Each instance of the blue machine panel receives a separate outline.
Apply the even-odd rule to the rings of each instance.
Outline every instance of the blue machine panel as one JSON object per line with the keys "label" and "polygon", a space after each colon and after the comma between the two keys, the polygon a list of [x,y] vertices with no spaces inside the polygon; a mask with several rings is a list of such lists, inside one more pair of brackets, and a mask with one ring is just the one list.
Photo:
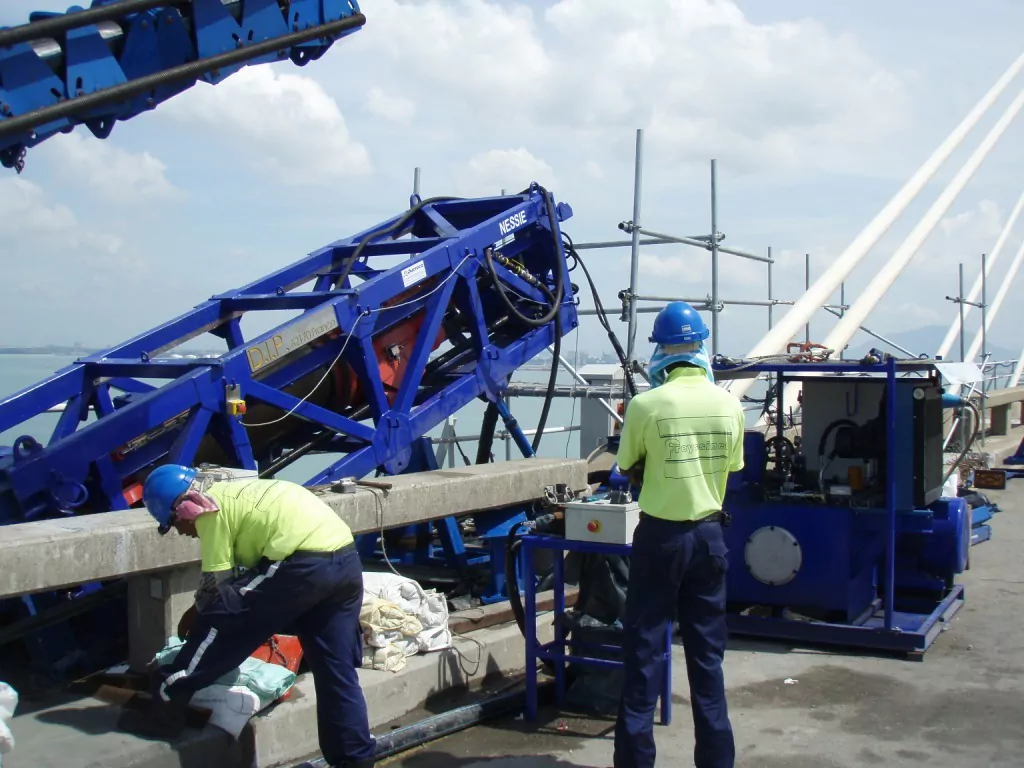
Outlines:
{"label": "blue machine panel", "polygon": [[779,433],[775,425],[764,435],[753,429],[744,434],[746,468],[730,478],[725,505],[732,518],[724,533],[730,550],[728,584],[731,630],[740,634],[915,652],[926,650],[942,625],[963,603],[963,590],[954,580],[966,567],[971,538],[969,516],[963,498],[940,498],[943,483],[941,382],[932,362],[888,360],[879,364],[857,362],[795,363],[716,361],[716,378],[728,379],[731,367],[774,373],[779,377],[774,414],[787,412],[781,398],[788,380],[802,381],[800,437]]}
{"label": "blue machine panel", "polygon": [[[881,534],[850,508],[778,503],[750,505],[736,503],[729,506],[734,521],[726,530],[726,540],[731,553],[727,592],[730,602],[784,607],[796,612],[820,612],[843,621],[853,621],[867,610],[876,596],[880,563],[885,550]],[[799,552],[797,556],[782,551],[782,542],[789,543],[783,532],[793,538],[792,549]],[[780,529],[778,538],[753,536],[757,531]],[[794,563],[778,582],[770,583],[784,564]],[[762,565],[763,557],[771,561]]]}

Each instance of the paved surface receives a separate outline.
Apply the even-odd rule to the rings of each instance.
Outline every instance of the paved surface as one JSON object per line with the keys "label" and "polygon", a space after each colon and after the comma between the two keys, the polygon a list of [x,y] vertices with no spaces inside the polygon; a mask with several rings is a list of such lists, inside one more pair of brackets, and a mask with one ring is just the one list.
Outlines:
{"label": "paved surface", "polygon": [[[921,661],[804,649],[777,644],[733,640],[726,661],[729,700],[738,746],[737,765],[743,768],[852,768],[862,766],[921,768],[1020,768],[1024,761],[1024,480],[1015,480],[1007,491],[989,494],[1004,510],[992,519],[993,539],[972,548],[972,569],[962,577],[968,601]],[[395,768],[545,768],[611,765],[613,723],[609,720],[573,718],[548,710],[536,725],[512,718],[451,736],[384,763]],[[674,652],[674,718],[670,727],[655,726],[660,765],[692,766],[692,730],[682,648]]]}

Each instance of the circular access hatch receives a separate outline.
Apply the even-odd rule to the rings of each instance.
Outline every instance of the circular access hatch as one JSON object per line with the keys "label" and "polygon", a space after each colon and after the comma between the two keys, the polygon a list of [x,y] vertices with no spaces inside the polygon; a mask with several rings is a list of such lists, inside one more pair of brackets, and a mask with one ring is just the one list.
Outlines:
{"label": "circular access hatch", "polygon": [[749,538],[745,547],[745,561],[748,569],[753,577],[766,585],[773,586],[783,585],[791,581],[798,573],[802,563],[802,551],[798,541],[788,530],[777,526],[765,526],[755,531]]}

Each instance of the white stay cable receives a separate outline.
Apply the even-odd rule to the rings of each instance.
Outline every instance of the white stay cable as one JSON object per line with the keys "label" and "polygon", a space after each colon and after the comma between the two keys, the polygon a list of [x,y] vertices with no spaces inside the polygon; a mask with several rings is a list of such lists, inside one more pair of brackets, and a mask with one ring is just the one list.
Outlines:
{"label": "white stay cable", "polygon": [[[992,268],[999,256],[1017,219],[1024,208],[1024,191],[1018,201],[997,240],[995,245],[987,258],[986,275],[991,274]],[[953,321],[941,345],[935,355],[945,358],[948,354],[960,330],[960,314],[957,310]],[[980,271],[972,286],[968,295],[963,298],[967,301],[976,303],[980,295],[982,284],[982,277]],[[963,306],[963,313],[965,321],[972,308],[970,303]]]}
{"label": "white stay cable", "polygon": [[[748,353],[748,357],[758,357],[779,352],[820,308],[867,253],[888,230],[1000,96],[1024,67],[1024,53],[1011,65],[954,130],[854,240],[777,323]],[[754,382],[754,378],[731,381],[730,391],[740,398]]]}
{"label": "white stay cable", "polygon": [[[875,306],[896,280],[965,187],[1024,105],[1024,90],[1022,90],[974,152],[888,261],[878,271],[859,299],[850,307],[832,330],[823,343],[826,348],[837,350],[843,349]],[[801,389],[797,382],[787,386],[783,394],[784,402],[795,403]]]}
{"label": "white stay cable", "polygon": [[[986,311],[985,326],[986,332],[991,328],[992,322],[995,318],[1008,292],[1024,258],[1024,243],[1022,243],[1007,273],[1004,277],[996,297]],[[966,355],[966,361],[973,361],[979,353],[982,343],[982,333],[980,327]]]}
{"label": "white stay cable", "polygon": [[1018,386],[1019,381],[1024,370],[1024,350],[1023,348],[1020,354],[1011,380],[1008,385],[1010,387],[1014,387]]}

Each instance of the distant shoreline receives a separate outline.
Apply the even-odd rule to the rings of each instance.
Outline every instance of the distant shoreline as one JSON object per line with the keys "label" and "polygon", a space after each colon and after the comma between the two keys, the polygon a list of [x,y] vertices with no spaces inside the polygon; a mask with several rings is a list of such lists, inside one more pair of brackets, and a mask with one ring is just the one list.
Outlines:
{"label": "distant shoreline", "polygon": [[0,347],[0,354],[21,355],[87,355],[94,354],[96,350],[92,350],[76,347]]}

